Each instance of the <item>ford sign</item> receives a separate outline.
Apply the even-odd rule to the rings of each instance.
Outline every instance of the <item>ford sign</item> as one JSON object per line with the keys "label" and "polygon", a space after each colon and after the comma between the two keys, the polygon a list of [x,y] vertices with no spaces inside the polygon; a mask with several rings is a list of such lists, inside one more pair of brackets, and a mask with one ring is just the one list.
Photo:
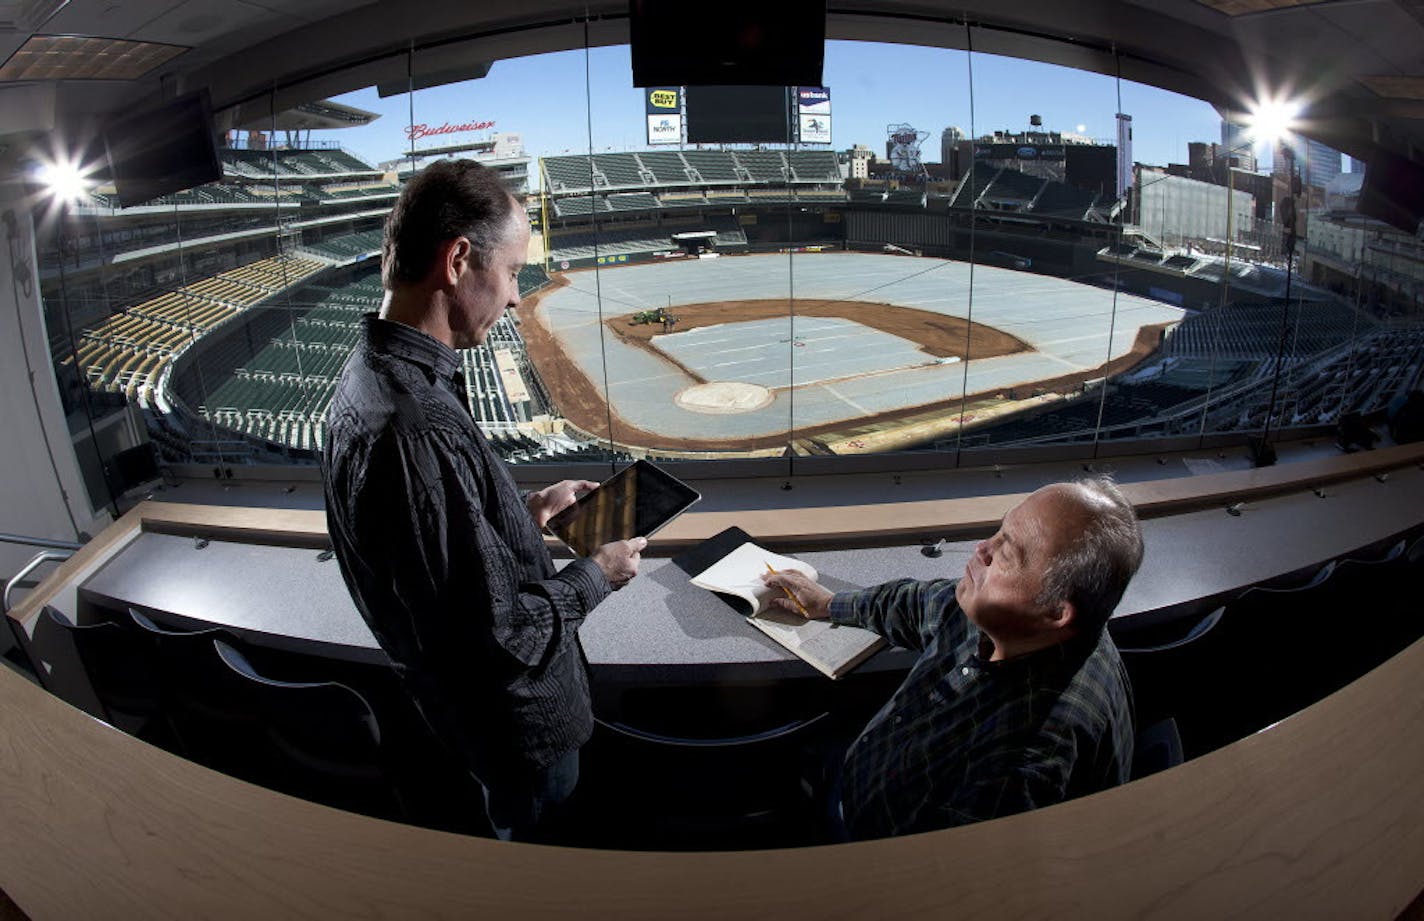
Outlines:
{"label": "ford sign", "polygon": [[1031,159],[1036,157],[1038,153],[1037,148],[1030,146],[1022,146],[1017,149],[1017,156],[1022,159]]}

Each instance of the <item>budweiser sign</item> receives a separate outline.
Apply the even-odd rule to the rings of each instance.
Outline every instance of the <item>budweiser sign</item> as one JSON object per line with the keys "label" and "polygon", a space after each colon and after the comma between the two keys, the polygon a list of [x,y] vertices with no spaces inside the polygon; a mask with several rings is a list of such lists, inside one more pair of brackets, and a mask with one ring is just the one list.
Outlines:
{"label": "budweiser sign", "polygon": [[409,125],[406,130],[408,140],[414,142],[424,138],[436,136],[492,129],[496,123],[492,120],[453,124],[447,122],[438,126],[432,126],[424,124]]}

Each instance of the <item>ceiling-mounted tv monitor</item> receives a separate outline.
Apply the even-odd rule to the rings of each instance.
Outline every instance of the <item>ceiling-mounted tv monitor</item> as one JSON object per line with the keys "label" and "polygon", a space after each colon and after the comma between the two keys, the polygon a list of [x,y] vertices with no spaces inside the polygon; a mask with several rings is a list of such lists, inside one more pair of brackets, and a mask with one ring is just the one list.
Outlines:
{"label": "ceiling-mounted tv monitor", "polygon": [[629,0],[632,81],[635,87],[663,86],[738,85],[822,86],[827,7],[826,0],[722,0],[703,9],[665,0]]}
{"label": "ceiling-mounted tv monitor", "polygon": [[688,144],[757,143],[790,143],[794,138],[790,105],[791,91],[784,86],[688,86],[685,91]]}
{"label": "ceiling-mounted tv monitor", "polygon": [[118,117],[105,124],[103,134],[112,176],[120,205],[126,207],[142,204],[164,195],[220,180],[222,173],[208,90],[204,89],[171,100],[158,107]]}

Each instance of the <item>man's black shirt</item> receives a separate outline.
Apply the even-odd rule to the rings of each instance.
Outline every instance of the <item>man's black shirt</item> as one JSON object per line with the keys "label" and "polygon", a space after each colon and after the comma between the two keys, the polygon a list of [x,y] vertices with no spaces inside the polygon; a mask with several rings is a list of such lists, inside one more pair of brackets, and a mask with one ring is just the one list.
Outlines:
{"label": "man's black shirt", "polygon": [[546,766],[586,742],[593,729],[587,670],[576,632],[585,615],[611,591],[597,564],[579,559],[557,572],[538,528],[507,469],[478,430],[452,381],[461,365],[456,351],[413,327],[367,315],[357,347],[346,364],[328,412],[324,456],[327,523],[344,579],[358,608],[433,728],[467,758],[481,779]]}

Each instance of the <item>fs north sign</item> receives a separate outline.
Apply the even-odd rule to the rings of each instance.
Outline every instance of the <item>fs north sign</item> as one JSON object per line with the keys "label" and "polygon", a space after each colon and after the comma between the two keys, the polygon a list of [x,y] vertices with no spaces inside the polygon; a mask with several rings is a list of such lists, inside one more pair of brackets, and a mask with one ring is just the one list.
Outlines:
{"label": "fs north sign", "polygon": [[647,126],[647,144],[652,145],[680,144],[682,138],[682,103],[680,87],[653,87],[645,89],[645,107]]}

